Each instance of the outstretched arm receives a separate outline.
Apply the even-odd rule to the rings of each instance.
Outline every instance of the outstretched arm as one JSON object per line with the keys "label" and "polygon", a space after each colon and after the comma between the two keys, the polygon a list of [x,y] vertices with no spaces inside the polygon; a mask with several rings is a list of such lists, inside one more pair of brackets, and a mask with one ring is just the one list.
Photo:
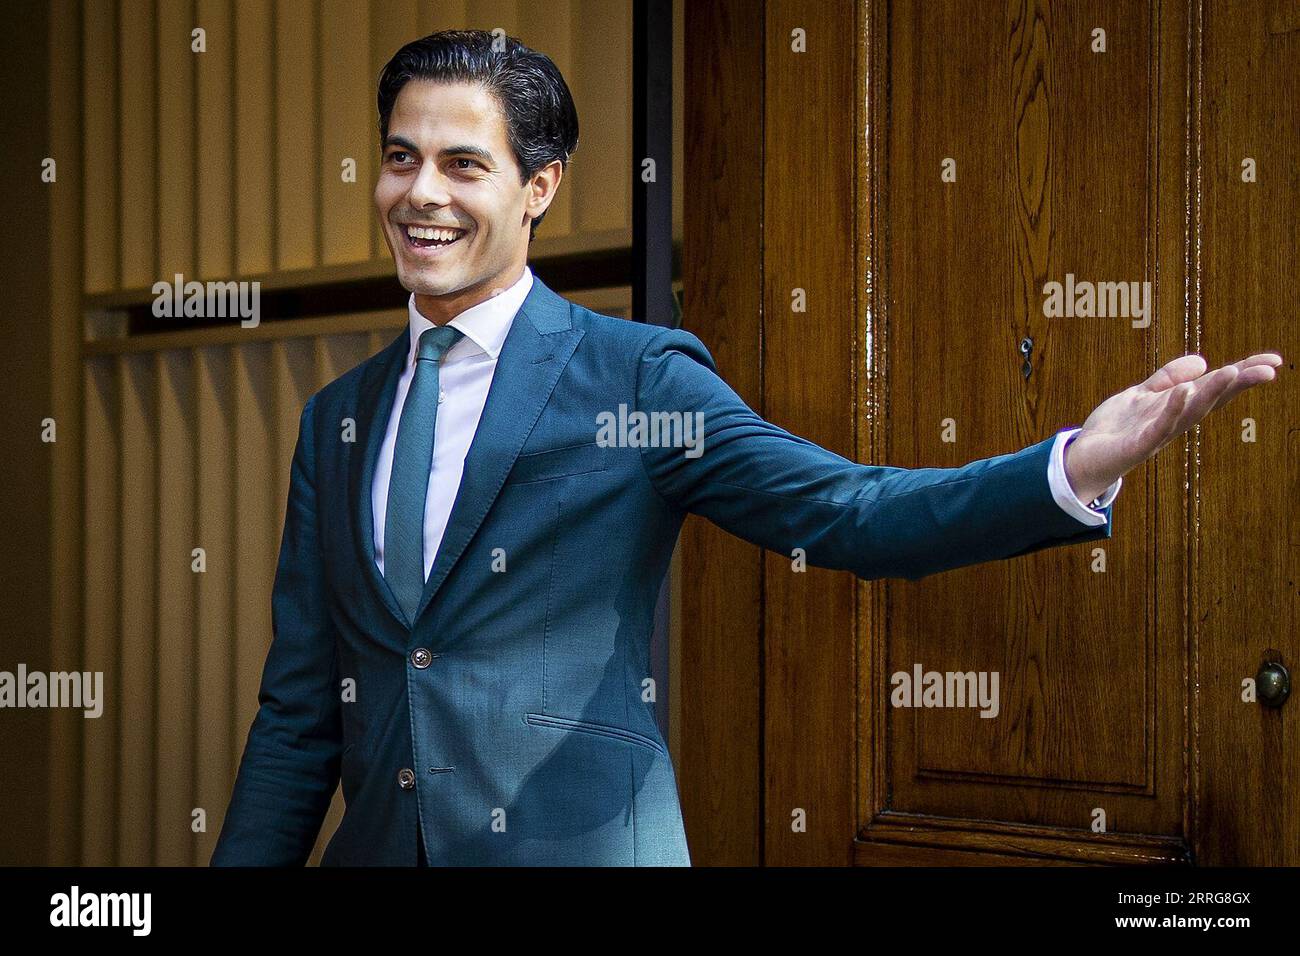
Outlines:
{"label": "outstretched arm", "polygon": [[698,416],[703,426],[702,450],[692,455],[672,447],[641,447],[641,456],[650,482],[666,501],[682,510],[700,514],[739,537],[787,556],[800,547],[811,566],[851,570],[861,578],[903,577],[911,580],[957,567],[1030,553],[1045,547],[1109,538],[1111,531],[1109,498],[1094,515],[1076,501],[1073,511],[1061,504],[1063,482],[1048,479],[1063,437],[1053,436],[1014,453],[977,460],[958,468],[903,468],[855,463],[759,417],[717,374],[711,356],[697,337],[680,329],[658,331],[645,345],[639,363],[636,402],[640,412]]}

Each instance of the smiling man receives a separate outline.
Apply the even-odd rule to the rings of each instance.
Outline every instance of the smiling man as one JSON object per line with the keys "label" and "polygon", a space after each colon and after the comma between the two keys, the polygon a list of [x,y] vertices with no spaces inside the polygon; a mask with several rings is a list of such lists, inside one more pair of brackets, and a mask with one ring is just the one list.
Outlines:
{"label": "smiling man", "polygon": [[[578,143],[578,120],[558,72],[552,80],[561,85],[565,107],[554,119],[548,151],[526,143],[518,160],[498,95],[466,74],[464,82],[441,81],[415,73],[411,67],[389,69],[380,90],[382,160],[375,195],[376,208],[403,287],[413,292],[415,311],[434,324],[443,325],[471,307],[519,282],[523,276],[528,248],[521,235],[531,237],[557,190],[565,164]],[[539,102],[519,103],[516,138],[547,139],[548,131],[536,129],[542,113]],[[538,168],[521,169],[521,162]]]}
{"label": "smiling man", "polygon": [[[567,86],[550,59],[509,39],[496,46],[488,32],[442,32],[403,46],[381,73],[378,101],[383,158],[374,200],[402,285],[410,291],[408,324],[389,346],[313,395],[303,408],[272,604],[274,635],[235,788],[212,863],[290,865],[305,863],[340,779],[347,810],[322,862],[345,865],[684,865],[690,862],[672,763],[644,691],[656,601],[682,521],[692,512],[755,544],[866,578],[918,578],[962,566],[1111,536],[1111,505],[1125,473],[1246,387],[1272,379],[1281,357],[1265,352],[1209,373],[1200,356],[1183,356],[1100,405],[1084,422],[1019,451],[952,468],[907,469],[854,463],[761,419],[718,375],[709,352],[692,334],[603,316],[560,297],[530,272],[527,252],[578,143],[578,121]],[[699,421],[698,454],[669,442],[597,441],[600,424],[615,415]]]}

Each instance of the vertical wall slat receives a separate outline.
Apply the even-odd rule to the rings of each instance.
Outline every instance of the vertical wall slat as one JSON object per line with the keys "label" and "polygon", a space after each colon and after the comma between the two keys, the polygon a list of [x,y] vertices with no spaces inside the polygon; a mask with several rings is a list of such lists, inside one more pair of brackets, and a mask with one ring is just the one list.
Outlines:
{"label": "vertical wall slat", "polygon": [[197,182],[198,217],[198,274],[205,279],[225,279],[233,272],[232,177],[236,136],[232,124],[233,29],[230,0],[197,0],[197,25],[206,31],[206,52],[197,55],[196,97],[198,120],[198,159]]}
{"label": "vertical wall slat", "polygon": [[[567,83],[575,85],[574,58],[575,34],[578,28],[574,20],[574,5],[572,0],[557,0],[549,6],[545,17],[531,16],[520,28],[519,38],[527,45],[547,54],[555,63]],[[565,168],[561,185],[548,208],[538,234],[553,237],[569,235],[573,232],[573,203],[574,193],[570,176],[572,169]],[[571,86],[571,93],[576,101],[578,94]]]}
{"label": "vertical wall slat", "polygon": [[83,54],[83,190],[86,203],[94,202],[95,215],[83,215],[80,222],[84,246],[84,288],[87,293],[108,292],[119,286],[118,251],[118,156],[117,51],[114,0],[85,0],[82,32]]}
{"label": "vertical wall slat", "polygon": [[[322,265],[357,262],[369,259],[371,193],[366,189],[372,178],[375,149],[369,122],[372,81],[369,75],[369,21],[367,5],[353,0],[323,0],[321,40],[321,215]],[[350,159],[355,165],[351,182],[343,181],[343,160]]]}
{"label": "vertical wall slat", "polygon": [[195,547],[194,510],[194,368],[189,351],[156,352],[156,374],[158,385],[158,458],[157,601],[158,643],[157,814],[154,821],[158,865],[179,866],[197,863],[190,815],[194,808],[195,726],[193,707],[195,687],[194,645],[196,576],[191,551]]}
{"label": "vertical wall slat", "polygon": [[157,146],[159,159],[157,181],[159,278],[170,281],[177,272],[188,279],[192,277],[196,223],[194,212],[194,79],[196,54],[191,52],[191,31],[195,22],[190,0],[173,0],[158,4],[157,50],[158,92]]}
{"label": "vertical wall slat", "polygon": [[207,570],[198,576],[196,644],[197,678],[194,749],[197,759],[197,805],[206,811],[207,831],[197,837],[199,863],[209,861],[229,798],[246,728],[236,729],[233,717],[233,667],[234,495],[233,480],[231,374],[228,351],[221,347],[197,349],[193,354],[196,378],[195,499],[196,545],[205,549]]}
{"label": "vertical wall slat", "polygon": [[316,63],[317,12],[311,0],[279,0],[275,7],[276,97],[275,127],[277,268],[283,270],[307,268],[316,265],[316,239],[319,228],[318,213],[319,172],[316,119],[317,84]]}
{"label": "vertical wall slat", "polygon": [[[121,94],[120,111],[121,142],[119,151],[121,272],[121,285],[127,288],[151,287],[157,276],[156,207],[155,201],[156,177],[155,77],[154,72],[155,17],[153,0],[137,0],[121,5],[118,24],[120,57],[118,73]],[[98,197],[88,197],[91,205],[85,218],[91,219],[98,210]],[[103,149],[99,143],[91,143],[93,155]]]}
{"label": "vertical wall slat", "polygon": [[118,733],[121,695],[119,655],[120,611],[120,568],[119,513],[115,503],[120,500],[119,451],[120,410],[116,359],[96,357],[85,362],[84,407],[84,646],[82,670],[103,673],[103,712],[98,718],[83,720],[82,804],[80,865],[92,866],[116,865]]}
{"label": "vertical wall slat", "polygon": [[156,714],[155,537],[157,499],[156,476],[156,386],[152,356],[131,354],[119,357],[119,400],[121,407],[121,481],[118,507],[121,515],[121,651],[117,662],[118,692],[121,696],[121,758],[117,767],[119,791],[118,822],[119,864],[129,866],[153,865],[153,836]]}
{"label": "vertical wall slat", "polygon": [[631,71],[631,3],[608,3],[603,0],[578,0],[575,18],[587,36],[600,37],[600,42],[576,43],[573,54],[574,76],[580,78],[571,89],[581,122],[578,160],[566,176],[573,198],[571,225],[576,232],[631,228],[631,176],[640,174],[640,159],[632,157]]}
{"label": "vertical wall slat", "polygon": [[447,0],[447,2],[430,2],[430,0],[420,0],[418,14],[417,36],[412,36],[411,40],[443,29],[462,29],[475,24],[470,21],[473,14],[472,5],[465,0]]}
{"label": "vertical wall slat", "polygon": [[273,91],[274,87],[273,24],[271,0],[240,0],[235,11],[235,52],[234,97],[235,127],[238,131],[235,147],[235,176],[238,187],[235,191],[236,268],[241,275],[269,274],[274,268],[274,209]]}

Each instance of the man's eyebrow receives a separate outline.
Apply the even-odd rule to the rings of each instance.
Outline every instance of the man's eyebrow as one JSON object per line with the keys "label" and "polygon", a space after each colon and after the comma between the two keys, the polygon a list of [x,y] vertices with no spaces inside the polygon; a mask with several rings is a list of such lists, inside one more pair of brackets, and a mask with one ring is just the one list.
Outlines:
{"label": "man's eyebrow", "polygon": [[[444,158],[460,155],[469,155],[480,159],[488,165],[494,165],[494,158],[490,151],[478,146],[470,144],[449,146],[439,151],[439,157]],[[419,153],[419,148],[412,142],[404,137],[397,135],[390,135],[385,139],[384,149],[396,146],[414,153]]]}
{"label": "man's eyebrow", "polygon": [[385,149],[395,146],[414,152],[418,152],[418,147],[411,141],[401,136],[389,134],[386,138],[384,144]]}
{"label": "man's eyebrow", "polygon": [[[442,159],[452,156],[475,156],[488,165],[496,165],[492,153],[479,146],[474,146],[470,143],[465,143],[460,146],[450,146],[438,151],[438,156]],[[383,148],[398,147],[413,153],[420,153],[420,147],[407,138],[396,135],[390,135],[383,142]]]}
{"label": "man's eyebrow", "polygon": [[467,144],[453,146],[445,148],[439,152],[439,156],[443,158],[460,155],[469,155],[480,159],[489,165],[493,164],[493,158],[490,151],[475,145]]}

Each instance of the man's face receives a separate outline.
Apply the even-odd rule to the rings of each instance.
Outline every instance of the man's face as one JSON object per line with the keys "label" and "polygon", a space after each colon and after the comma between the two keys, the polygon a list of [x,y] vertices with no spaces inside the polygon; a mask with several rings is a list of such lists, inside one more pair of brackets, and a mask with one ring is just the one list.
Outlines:
{"label": "man's face", "polygon": [[[548,204],[558,180],[558,161],[521,185],[520,171],[507,140],[505,122],[496,98],[476,84],[447,84],[415,78],[401,88],[392,110],[375,195],[376,209],[402,285],[416,294],[417,308],[438,323],[509,286],[519,276],[527,257],[529,224]],[[439,227],[449,227],[457,238],[448,243]]]}

